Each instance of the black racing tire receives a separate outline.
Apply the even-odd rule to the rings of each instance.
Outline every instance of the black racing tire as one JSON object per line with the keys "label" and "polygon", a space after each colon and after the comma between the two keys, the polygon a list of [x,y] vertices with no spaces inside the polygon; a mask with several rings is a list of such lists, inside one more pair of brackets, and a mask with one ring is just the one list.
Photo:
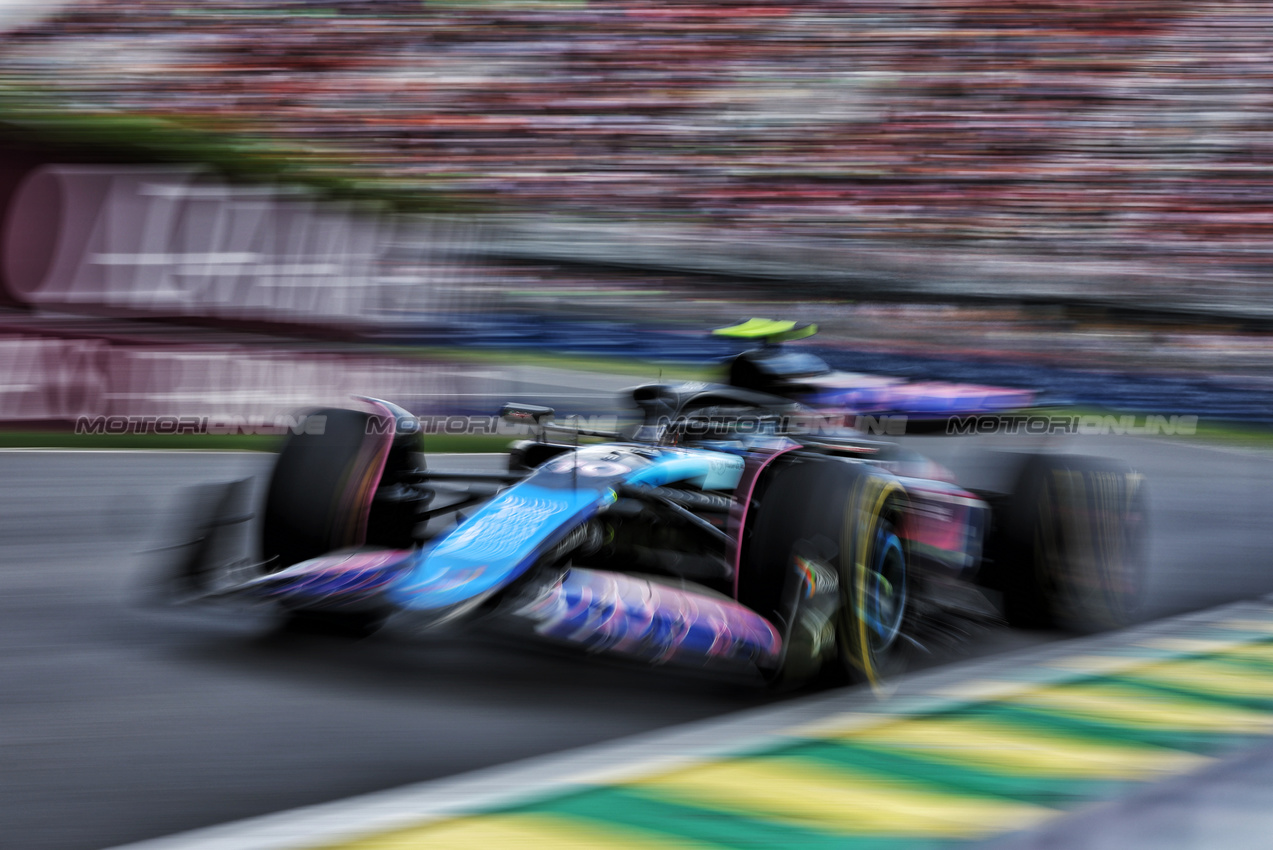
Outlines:
{"label": "black racing tire", "polygon": [[[907,503],[906,491],[893,476],[868,465],[821,457],[788,461],[771,472],[756,509],[739,575],[739,600],[784,630],[786,650],[782,669],[774,672],[775,683],[786,688],[824,672],[822,662],[838,659],[839,675],[878,687],[904,670],[909,642],[904,635],[909,611],[909,549],[900,532]],[[820,619],[791,628],[797,605],[791,590],[801,571],[834,582],[836,599],[825,630],[819,634]]]}
{"label": "black racing tire", "polygon": [[1142,601],[1145,578],[1145,544],[1147,529],[1147,499],[1143,477],[1125,463],[1100,458],[1058,455],[1034,455],[1025,462],[997,521],[996,559],[1004,561],[999,568],[1003,585],[1005,617],[1011,626],[1023,628],[1059,628],[1084,633],[1120,628],[1135,622]]}
{"label": "black racing tire", "polygon": [[[362,545],[385,521],[367,508],[381,481],[390,446],[385,445],[390,436],[380,428],[367,428],[374,414],[345,409],[322,409],[308,413],[306,423],[323,422],[321,431],[289,435],[277,459],[268,488],[262,528],[262,550],[268,571],[277,571],[292,565],[339,549]],[[282,630],[286,632],[354,639],[366,637],[378,630],[386,620],[387,612],[374,610],[282,609]]]}
{"label": "black racing tire", "polygon": [[262,555],[273,572],[344,547],[361,545],[366,532],[365,505],[379,483],[380,457],[376,452],[375,435],[369,435],[367,425],[373,414],[343,409],[323,409],[309,413],[306,423],[324,421],[321,432],[289,435],[275,463],[267,494],[262,527]]}

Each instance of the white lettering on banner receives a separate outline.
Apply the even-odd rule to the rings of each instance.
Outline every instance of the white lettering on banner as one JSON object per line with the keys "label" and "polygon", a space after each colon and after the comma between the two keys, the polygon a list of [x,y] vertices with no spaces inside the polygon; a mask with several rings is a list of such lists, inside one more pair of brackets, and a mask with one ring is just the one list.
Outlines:
{"label": "white lettering on banner", "polygon": [[105,345],[95,341],[50,339],[18,336],[0,339],[0,375],[4,376],[0,386],[0,421],[34,421],[71,418],[100,409],[103,401],[102,356]]}
{"label": "white lettering on banner", "polygon": [[220,183],[200,167],[168,167],[50,165],[29,174],[13,196],[3,237],[3,267],[9,292],[17,301],[38,306],[106,308],[127,313],[209,317],[222,319],[328,323],[392,321],[397,313],[455,309],[446,299],[464,282],[463,268],[476,253],[477,229],[466,221],[377,214],[345,203],[323,202],[295,188],[232,186]]}
{"label": "white lettering on banner", "polygon": [[94,340],[66,340],[14,335],[0,340],[0,422],[70,421],[82,417],[221,417],[275,420],[312,407],[349,407],[354,394],[392,399],[415,410],[446,411],[452,407],[455,380],[462,384],[466,395],[489,393],[492,405],[504,388],[480,369],[460,375],[424,361],[319,352],[286,352],[230,346],[201,348],[172,346],[131,345]]}
{"label": "white lettering on banner", "polygon": [[0,384],[0,417],[13,420],[39,418],[31,415],[33,411],[42,409],[43,378],[41,368],[43,341],[18,339],[0,341],[0,373],[6,376],[4,384]]}

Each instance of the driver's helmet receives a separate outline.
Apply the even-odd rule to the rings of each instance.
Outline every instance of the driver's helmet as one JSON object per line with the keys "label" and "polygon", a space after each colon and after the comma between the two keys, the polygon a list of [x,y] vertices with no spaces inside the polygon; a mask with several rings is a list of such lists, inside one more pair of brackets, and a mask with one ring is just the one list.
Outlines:
{"label": "driver's helmet", "polygon": [[831,370],[822,359],[808,352],[790,350],[774,346],[746,351],[738,355],[731,361],[729,369],[729,383],[733,386],[745,389],[780,394],[782,390],[803,379],[826,374]]}

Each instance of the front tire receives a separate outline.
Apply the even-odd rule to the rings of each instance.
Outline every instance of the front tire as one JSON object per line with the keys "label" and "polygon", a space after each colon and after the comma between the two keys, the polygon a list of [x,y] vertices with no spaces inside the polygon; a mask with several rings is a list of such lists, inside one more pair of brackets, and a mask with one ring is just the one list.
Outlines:
{"label": "front tire", "polygon": [[262,552],[272,572],[337,549],[360,545],[365,541],[368,520],[367,507],[379,482],[388,440],[387,436],[367,433],[372,414],[343,409],[324,409],[308,414],[306,422],[323,422],[321,432],[289,435],[277,459],[269,485],[262,526]]}
{"label": "front tire", "polygon": [[[775,470],[762,496],[739,581],[739,600],[771,620],[785,632],[784,662],[774,679],[787,686],[817,675],[826,660],[838,659],[840,671],[851,680],[878,686],[904,669],[910,584],[908,547],[900,532],[906,507],[906,493],[897,480],[874,467],[825,458],[794,461]],[[819,607],[818,596],[833,593],[830,606]]]}
{"label": "front tire", "polygon": [[[373,499],[382,483],[393,448],[393,433],[382,427],[368,428],[375,415],[348,409],[323,409],[308,414],[306,422],[322,421],[322,430],[290,435],[275,464],[268,491],[262,527],[262,549],[268,571],[276,572],[292,565],[337,550],[373,543],[393,545],[385,526],[406,524],[405,532],[410,533],[410,518],[401,521],[395,514],[373,512]],[[297,608],[282,611],[284,631],[352,638],[367,637],[382,625],[387,615],[380,611]]]}

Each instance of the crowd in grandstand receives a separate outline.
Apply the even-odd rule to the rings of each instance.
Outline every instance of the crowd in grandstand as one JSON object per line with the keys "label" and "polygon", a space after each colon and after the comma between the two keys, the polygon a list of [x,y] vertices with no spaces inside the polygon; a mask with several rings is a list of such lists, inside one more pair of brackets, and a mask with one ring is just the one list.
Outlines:
{"label": "crowd in grandstand", "polygon": [[382,176],[520,207],[719,225],[736,233],[952,243],[1129,258],[1160,257],[1198,273],[1263,274],[1273,266],[1273,7],[1263,2],[1155,0],[894,0],[890,2],[609,0],[541,2],[88,0],[14,35],[0,51],[0,81],[57,88],[75,104],[165,116],[265,134],[302,150],[317,145]]}

